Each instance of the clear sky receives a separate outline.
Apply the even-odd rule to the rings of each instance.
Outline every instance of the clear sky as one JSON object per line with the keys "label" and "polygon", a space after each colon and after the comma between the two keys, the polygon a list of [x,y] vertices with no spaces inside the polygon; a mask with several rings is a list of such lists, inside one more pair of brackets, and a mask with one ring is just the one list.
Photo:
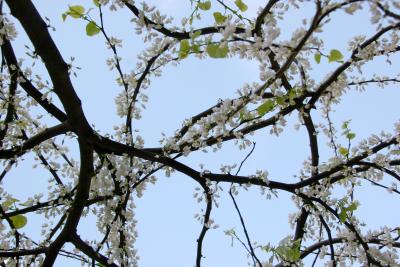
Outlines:
{"label": "clear sky", "polygon": [[[236,91],[246,83],[259,82],[258,62],[233,58],[221,60],[214,59],[200,60],[190,55],[176,67],[166,66],[161,77],[152,78],[152,83],[147,92],[149,100],[141,121],[134,121],[134,128],[139,129],[147,147],[158,146],[162,131],[169,136],[179,127],[184,119],[196,114],[222,99],[236,97]],[[202,225],[194,219],[195,214],[202,212],[205,203],[198,203],[192,196],[197,185],[189,178],[176,172],[168,179],[160,172],[156,185],[149,185],[142,198],[136,200],[136,217],[139,236],[136,245],[141,258],[139,267],[164,266],[185,267],[194,265],[196,254],[196,241]],[[88,120],[102,133],[112,132],[114,125],[124,122],[116,114],[114,98],[122,89],[116,85],[117,72],[108,70],[105,60],[113,55],[107,50],[103,36],[89,37],[85,35],[85,24],[81,21],[68,18],[64,23],[60,15],[67,10],[69,4],[78,4],[92,8],[92,1],[69,1],[36,0],[35,4],[42,15],[50,18],[50,24],[57,29],[52,34],[66,61],[75,56],[74,65],[81,67],[73,81]],[[294,130],[294,124],[298,122],[296,116],[292,116],[284,133],[279,138],[269,134],[269,129],[262,130],[251,138],[257,143],[254,152],[242,168],[241,175],[254,174],[257,169],[268,169],[271,179],[293,182],[309,152],[308,139],[304,129]],[[397,86],[389,86],[383,90],[372,85],[363,93],[353,91],[344,96],[341,104],[336,106],[332,119],[339,128],[343,121],[351,119],[351,129],[357,133],[356,142],[381,130],[392,131],[394,122],[399,119],[398,104],[400,93]],[[296,210],[288,194],[280,192],[279,197],[268,200],[259,194],[259,188],[254,187],[247,191],[242,189],[237,199],[244,217],[252,240],[264,245],[270,242],[275,245],[292,232],[288,223],[288,214]],[[230,237],[225,235],[223,231],[234,228],[244,240],[239,220],[227,193],[228,186],[224,185],[219,208],[213,210],[212,218],[220,227],[209,231],[204,242],[204,266],[214,267],[225,266],[236,267],[245,266],[250,261],[241,245],[235,240],[232,246]],[[134,26],[130,21],[132,15],[125,8],[116,12],[105,12],[105,23],[110,35],[123,39],[123,46],[119,51],[122,58],[122,67],[126,73],[135,69],[136,57],[145,47],[143,40],[134,34]],[[324,31],[325,50],[338,49],[348,58],[347,42],[351,36],[362,34],[372,35],[374,27],[369,24],[368,10],[362,10],[355,18],[342,13],[332,16],[332,22]],[[398,220],[388,211],[400,203],[393,196],[369,186],[367,190],[359,192],[365,203],[358,209],[358,214],[373,228],[386,224],[393,226]],[[49,174],[40,169],[32,169],[32,156],[27,155],[17,169],[13,169],[2,185],[21,199],[34,192],[46,191]],[[221,164],[239,163],[250,150],[238,151],[229,143],[218,153],[196,152],[181,161],[197,169],[202,162],[208,169],[218,172]],[[161,13],[174,17],[178,23],[181,17],[190,14],[190,0],[153,0],[145,2],[158,7]],[[301,25],[302,18],[309,17],[313,10],[310,4],[306,9],[289,12],[282,24],[280,40],[287,40],[295,29]],[[371,77],[375,73],[389,75],[398,72],[400,60],[396,58],[391,66],[380,64],[379,70],[373,63],[365,66],[365,77]],[[95,222],[91,217],[81,222],[79,229],[83,238],[96,237]],[[39,239],[41,216],[30,216],[26,230]],[[334,66],[326,63],[314,66],[313,75],[318,83]],[[19,27],[19,38],[15,42],[17,57],[24,57],[25,44],[31,46]],[[257,7],[266,1],[246,0],[249,10],[244,14],[250,18],[256,17]],[[56,266],[78,266],[76,262],[59,257]],[[330,154],[326,151],[321,151],[321,162],[326,161]],[[38,65],[32,69],[38,73],[43,73],[43,68]],[[77,156],[76,146],[71,145],[71,154]],[[211,18],[205,14],[205,25]],[[261,259],[265,259],[261,252],[257,252]],[[96,11],[91,13],[97,19]]]}

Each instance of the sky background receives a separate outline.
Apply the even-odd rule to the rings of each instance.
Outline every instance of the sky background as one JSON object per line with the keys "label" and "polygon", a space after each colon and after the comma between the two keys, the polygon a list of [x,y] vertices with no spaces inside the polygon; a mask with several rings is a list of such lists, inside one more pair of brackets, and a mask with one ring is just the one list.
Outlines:
{"label": "sky background", "polygon": [[[258,63],[236,58],[225,60],[208,59],[200,61],[190,55],[176,67],[166,66],[161,77],[152,79],[152,84],[146,92],[150,99],[141,121],[134,122],[134,128],[139,129],[147,147],[157,146],[163,132],[170,135],[181,126],[182,121],[214,104],[220,99],[236,97],[236,90],[242,87],[244,83],[259,82]],[[160,173],[156,185],[149,185],[142,198],[136,200],[136,217],[139,236],[135,247],[139,250],[141,267],[160,266],[193,266],[196,255],[196,241],[202,226],[194,219],[194,215],[203,211],[204,203],[198,203],[192,196],[197,185],[189,178],[176,172],[168,179]],[[42,16],[46,16],[57,30],[51,33],[65,60],[75,56],[74,65],[81,67],[73,81],[88,120],[102,133],[112,132],[114,126],[124,122],[116,114],[114,98],[122,90],[116,84],[117,72],[108,70],[105,60],[113,55],[106,48],[104,38],[99,35],[94,37],[85,36],[85,22],[68,18],[66,22],[62,22],[61,14],[67,10],[69,5],[79,4],[88,8],[93,6],[91,1],[64,1],[38,0],[34,2]],[[289,119],[285,132],[279,137],[271,136],[268,129],[261,130],[252,138],[257,144],[254,152],[242,168],[241,175],[254,174],[257,169],[267,169],[272,180],[293,182],[309,152],[308,139],[304,129],[294,130],[296,115]],[[350,127],[357,135],[355,142],[381,130],[392,131],[394,122],[399,119],[397,106],[400,95],[398,87],[390,86],[383,90],[372,85],[365,93],[349,92],[340,105],[335,106],[336,112],[331,116],[338,129],[343,121],[351,119]],[[270,242],[275,245],[282,239],[293,232],[288,224],[288,214],[296,210],[288,194],[280,192],[279,197],[268,200],[259,193],[260,189],[255,187],[247,191],[241,190],[237,199],[252,240],[264,245]],[[221,266],[244,267],[249,260],[243,248],[235,241],[231,247],[231,239],[223,233],[232,227],[244,240],[239,219],[227,192],[228,187],[224,185],[225,190],[220,199],[220,207],[213,209],[212,218],[220,227],[207,233],[204,243],[204,253],[203,266],[217,267]],[[105,12],[105,22],[109,35],[117,37],[124,41],[119,53],[122,57],[122,68],[126,73],[134,69],[137,55],[145,48],[142,38],[135,35],[134,26],[129,20],[133,17],[125,8],[116,12]],[[364,10],[354,17],[339,13],[331,17],[333,22],[327,25],[324,32],[325,50],[338,49],[347,57],[347,42],[351,36],[362,34],[372,35],[374,28],[369,25],[368,11]],[[399,218],[392,211],[399,203],[395,196],[374,187],[369,186],[359,192],[362,202],[357,214],[366,220],[372,229],[385,224],[393,227]],[[29,194],[46,191],[49,174],[39,169],[32,169],[32,155],[26,155],[17,168],[13,168],[2,184],[21,201]],[[221,151],[214,153],[195,152],[181,161],[197,169],[200,163],[204,163],[207,169],[218,171],[221,164],[240,163],[250,150],[238,151],[228,142]],[[161,13],[176,18],[176,22],[190,13],[190,0],[154,0],[145,2],[158,7]],[[305,17],[309,17],[313,10],[312,5],[306,4],[304,9],[287,13],[287,19],[283,20],[280,40],[287,40]],[[389,75],[398,71],[400,62],[397,57],[391,66],[383,64],[367,64],[364,76],[368,78],[375,73]],[[24,231],[39,239],[42,215],[32,215]],[[85,218],[78,227],[83,238],[97,236],[93,218]],[[337,66],[324,61],[311,72],[318,83],[328,72]],[[18,57],[24,57],[25,45],[31,46],[19,27],[19,37],[14,43]],[[266,1],[247,1],[249,9],[245,14],[249,19],[256,16],[257,7]],[[77,262],[59,256],[55,266],[78,266]],[[326,150],[321,150],[321,163],[332,155]],[[35,73],[44,73],[39,63],[33,68]],[[76,145],[71,144],[71,154],[77,156]],[[205,24],[210,22],[210,16],[204,16]],[[259,252],[260,259],[266,256]],[[91,14],[96,18],[94,9]],[[321,139],[321,145],[327,140]]]}

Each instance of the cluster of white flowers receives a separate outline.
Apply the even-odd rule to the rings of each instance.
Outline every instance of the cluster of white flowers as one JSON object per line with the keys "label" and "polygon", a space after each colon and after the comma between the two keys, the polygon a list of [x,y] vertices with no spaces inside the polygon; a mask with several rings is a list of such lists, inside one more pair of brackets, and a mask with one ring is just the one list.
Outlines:
{"label": "cluster of white flowers", "polygon": [[[138,55],[138,62],[134,70],[124,71],[120,63],[122,59],[116,51],[124,44],[120,38],[107,37],[106,45],[112,54],[105,64],[117,74],[116,83],[122,90],[115,98],[117,114],[123,118],[139,121],[148,101],[147,91],[153,78],[161,75],[161,68],[169,64],[177,66],[182,58],[177,57],[183,36],[189,32],[189,43],[198,42],[200,51],[194,52],[199,59],[208,58],[205,46],[218,40],[219,48],[229,47],[227,58],[237,56],[243,59],[251,59],[259,64],[259,83],[245,84],[237,91],[237,98],[220,99],[217,104],[204,115],[185,120],[172,136],[162,134],[159,151],[165,153],[155,157],[189,156],[195,149],[207,152],[221,150],[225,140],[232,140],[238,150],[252,147],[252,130],[263,123],[270,122],[266,131],[273,135],[279,136],[291,123],[284,109],[291,108],[298,116],[296,128],[302,127],[314,107],[325,120],[315,125],[315,137],[322,131],[326,136],[333,155],[316,164],[314,154],[306,159],[296,177],[296,182],[287,186],[306,184],[308,178],[314,181],[293,190],[292,199],[299,212],[289,214],[289,223],[294,229],[303,209],[309,216],[303,230],[305,242],[318,242],[324,239],[322,217],[334,235],[346,241],[341,244],[334,244],[336,262],[340,267],[358,262],[364,266],[370,256],[387,266],[397,266],[399,257],[395,243],[399,236],[399,229],[386,227],[363,235],[363,223],[354,216],[351,209],[360,204],[353,194],[365,179],[373,183],[381,182],[388,172],[400,173],[400,167],[392,165],[400,153],[400,122],[396,124],[394,134],[383,132],[354,143],[349,140],[346,148],[338,144],[338,131],[330,119],[330,114],[345,94],[353,88],[363,92],[372,82],[382,88],[397,80],[385,75],[363,76],[363,66],[382,54],[388,57],[387,63],[391,64],[389,56],[398,50],[400,39],[398,30],[392,30],[361,49],[361,44],[367,40],[366,36],[356,36],[348,42],[349,59],[337,60],[339,68],[352,65],[344,71],[334,68],[320,83],[309,77],[314,64],[310,56],[325,57],[324,42],[318,36],[327,20],[321,22],[299,51],[295,49],[306,35],[311,18],[304,19],[287,40],[282,40],[280,24],[291,7],[297,8],[305,2],[301,0],[290,0],[276,3],[264,18],[259,32],[255,33],[253,24],[237,12],[226,9],[226,18],[223,23],[212,24],[221,28],[213,33],[195,36],[195,23],[184,17],[180,27],[171,25],[174,20],[143,1],[138,8],[140,14],[132,19],[137,34],[141,36],[148,47]],[[105,242],[85,241],[109,257],[109,263],[118,263],[125,266],[138,266],[138,255],[134,247],[137,237],[135,214],[135,201],[145,193],[147,184],[156,182],[155,170],[162,169],[167,178],[176,171],[173,167],[126,155],[101,154],[98,150],[94,156],[95,173],[91,179],[89,199],[104,199],[84,209],[82,216],[96,215],[98,232],[106,235]],[[63,178],[62,184],[53,176],[48,179],[47,193],[33,195],[17,205],[30,207],[50,201],[52,205],[37,211],[46,218],[41,231],[44,239],[40,245],[50,245],[50,234],[56,223],[55,218],[68,213],[79,180],[80,162],[68,157],[67,143],[75,139],[74,134],[68,134],[63,138],[50,138],[33,148],[35,164]],[[0,122],[0,130],[7,130],[7,134],[1,142],[2,149],[21,147],[30,136],[46,130],[45,117],[27,109],[38,105],[18,88],[14,95],[10,95],[9,84],[0,83],[0,114],[6,114],[11,103],[19,119],[6,123]],[[221,183],[211,181],[211,171],[200,165],[200,179],[205,179],[201,186],[194,189],[193,196],[196,201],[218,206],[223,190]],[[280,191],[271,189],[278,183],[270,181],[268,170],[255,170],[244,183],[230,185],[229,189],[234,196],[256,184],[261,184],[260,190],[269,200]],[[113,135],[105,135],[116,141],[142,149],[146,143],[139,130],[129,129],[127,123],[114,126]],[[51,100],[53,88],[49,83],[19,62],[25,78],[17,77],[17,83],[30,82],[43,93],[42,100]],[[338,8],[351,15],[366,6],[360,2],[323,1],[322,13]],[[0,219],[0,245],[3,250],[15,248],[15,231]],[[5,15],[0,15],[0,45],[5,39],[13,40],[17,34],[14,25]],[[385,16],[375,1],[368,1],[373,23],[377,24],[378,30],[383,28],[383,22],[393,24],[393,20]],[[132,0],[97,0],[114,11],[128,3],[134,5]],[[217,229],[218,225],[212,218],[207,221],[203,210],[194,217],[208,228]],[[239,164],[220,164],[219,172],[226,177],[233,175]],[[3,206],[14,198],[0,186],[0,198]],[[20,163],[21,159],[3,161],[4,173]],[[372,244],[367,252],[360,243],[377,241],[386,248],[382,250]],[[23,238],[19,246],[25,249],[34,248],[34,242],[28,238]],[[319,258],[326,260],[331,252],[328,246],[320,248]],[[399,184],[395,181],[384,187],[387,191],[398,193]],[[271,101],[271,107],[265,114],[259,110],[266,101]],[[11,74],[0,73],[0,81],[11,81]],[[292,245],[293,237],[289,236],[280,245]],[[319,96],[314,106],[305,103],[314,96]],[[28,54],[35,63],[39,58],[35,53]],[[160,31],[172,36],[176,34],[179,38],[165,37]],[[6,265],[18,264],[12,259],[8,259]],[[392,146],[376,149],[390,141]],[[400,9],[400,3],[393,1],[392,5]],[[325,266],[333,266],[334,262],[327,260]],[[27,263],[32,259],[25,257],[23,261]],[[285,66],[285,71],[279,70],[279,66]],[[240,27],[244,33],[236,33]],[[268,262],[261,266],[273,266]],[[292,264],[284,261],[283,266]],[[356,161],[357,157],[366,162]],[[36,262],[43,261],[38,256]],[[296,266],[304,264],[300,260]],[[192,16],[200,18],[199,13]]]}
{"label": "cluster of white flowers", "polygon": [[344,11],[349,14],[352,15],[359,10],[363,9],[362,8],[362,4],[360,3],[354,2],[356,3],[352,3],[345,8]]}
{"label": "cluster of white flowers", "polygon": [[[168,24],[172,23],[173,19],[172,17],[168,17],[162,14],[157,10],[155,6],[149,6],[146,2],[142,2],[139,17],[135,17],[130,20],[135,24],[135,32],[139,35],[145,32],[145,39],[144,37],[145,42],[150,41],[155,37],[159,37],[158,33],[151,30],[154,28],[159,29],[164,26]],[[151,24],[146,21],[145,17],[153,22],[155,24]]]}
{"label": "cluster of white flowers", "polygon": [[3,14],[1,15],[0,16],[0,45],[2,45],[4,39],[13,40],[17,37],[17,32],[13,22],[11,22],[9,18]]}
{"label": "cluster of white flowers", "polygon": [[111,0],[113,1],[107,0],[98,0],[98,3],[104,6],[110,5],[109,7],[111,11],[116,11],[119,9],[117,8],[121,8],[126,4],[124,3],[128,3],[134,6],[135,2],[134,0]]}

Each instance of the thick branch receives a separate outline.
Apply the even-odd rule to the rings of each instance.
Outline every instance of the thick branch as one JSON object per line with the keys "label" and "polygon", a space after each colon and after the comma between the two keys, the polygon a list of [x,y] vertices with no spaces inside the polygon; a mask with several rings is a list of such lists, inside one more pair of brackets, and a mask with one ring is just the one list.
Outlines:
{"label": "thick branch", "polygon": [[11,149],[0,150],[0,158],[3,159],[9,159],[24,154],[27,150],[31,149],[45,141],[61,134],[64,134],[70,130],[70,126],[68,122],[67,121],[65,122],[57,125],[46,129],[28,139],[27,140],[24,144],[19,147],[15,147]]}

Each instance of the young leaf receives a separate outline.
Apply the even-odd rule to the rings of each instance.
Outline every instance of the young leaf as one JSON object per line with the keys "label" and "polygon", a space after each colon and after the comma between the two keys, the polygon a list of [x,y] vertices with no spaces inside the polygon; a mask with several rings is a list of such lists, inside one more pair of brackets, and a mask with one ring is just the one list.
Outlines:
{"label": "young leaf", "polygon": [[97,7],[101,6],[100,5],[99,1],[97,0],[93,0],[93,4]]}
{"label": "young leaf", "polygon": [[277,96],[275,99],[277,104],[281,106],[286,106],[286,102],[287,96],[285,95],[283,96]]}
{"label": "young leaf", "polygon": [[283,240],[281,241],[279,246],[275,248],[275,251],[278,256],[282,259],[286,261],[294,262],[300,259],[301,255],[300,248],[300,240],[297,240],[290,244],[289,240]]}
{"label": "young leaf", "polygon": [[216,23],[219,24],[220,24],[224,23],[227,18],[227,17],[223,15],[219,12],[214,12],[213,15]]}
{"label": "young leaf", "polygon": [[314,56],[314,58],[317,64],[319,64],[321,60],[321,54],[320,53],[316,53]]}
{"label": "young leaf", "polygon": [[203,2],[199,2],[198,4],[198,8],[202,10],[206,10],[205,11],[210,9],[211,7],[211,1],[207,1]]}
{"label": "young leaf", "polygon": [[349,206],[345,207],[342,203],[341,206],[340,204],[341,210],[339,214],[339,220],[343,223],[345,222],[348,217],[347,212],[352,212],[356,210],[358,206],[359,205],[355,202],[352,202]]}
{"label": "young leaf", "polygon": [[301,256],[300,248],[298,248],[294,247],[290,249],[288,255],[288,260],[290,261],[294,261],[292,262],[299,260]]}
{"label": "young leaf", "polygon": [[339,219],[341,223],[344,223],[346,221],[347,217],[346,210],[342,209],[339,214]]}
{"label": "young leaf", "polygon": [[347,149],[343,147],[340,147],[339,149],[339,153],[344,156],[347,156],[348,154],[349,153]]}
{"label": "young leaf", "polygon": [[79,18],[83,16],[85,11],[85,8],[83,6],[77,5],[73,5],[75,6],[69,6],[69,10],[62,14],[62,18],[64,22],[68,16],[71,16],[73,18]]}
{"label": "young leaf", "polygon": [[343,130],[347,130],[349,126],[350,120],[345,121],[343,122],[341,127]]}
{"label": "young leaf", "polygon": [[227,235],[231,237],[231,246],[233,246],[234,236],[235,236],[235,232],[234,228],[230,229],[224,231],[225,235]]}
{"label": "young leaf", "polygon": [[331,49],[329,56],[328,55],[329,63],[332,62],[336,62],[342,60],[344,56],[342,54],[339,50],[333,49],[332,51]]}
{"label": "young leaf", "polygon": [[273,251],[274,248],[268,243],[267,245],[263,246],[261,246],[261,250],[267,252],[267,253],[271,251]]}
{"label": "young leaf", "polygon": [[257,108],[257,113],[261,116],[262,116],[271,111],[275,108],[275,104],[274,101],[270,100],[268,100],[265,102]]}
{"label": "young leaf", "polygon": [[208,45],[206,50],[209,56],[213,58],[225,58],[226,56],[229,51],[228,46],[226,45],[222,47],[221,48],[219,44],[210,44]]}
{"label": "young leaf", "polygon": [[351,132],[350,132],[346,134],[347,139],[351,140],[355,138],[356,136],[356,134]]}
{"label": "young leaf", "polygon": [[100,28],[92,21],[90,21],[86,26],[86,34],[89,36],[93,36],[99,33],[100,32]]}
{"label": "young leaf", "polygon": [[198,44],[193,44],[190,48],[191,51],[195,53],[200,53],[200,48]]}
{"label": "young leaf", "polygon": [[19,201],[18,199],[14,198],[9,198],[8,200],[4,201],[1,205],[4,210],[8,210],[13,204]]}
{"label": "young leaf", "polygon": [[27,223],[27,218],[25,216],[21,215],[16,215],[11,217],[10,218],[11,222],[12,221],[14,227],[17,229],[23,228]]}
{"label": "young leaf", "polygon": [[293,105],[295,104],[294,100],[299,94],[300,91],[301,93],[301,88],[293,87],[295,88],[293,88],[286,94],[289,100],[289,102],[292,106]]}
{"label": "young leaf", "polygon": [[186,40],[181,40],[180,44],[179,57],[181,59],[183,59],[187,57],[190,51],[190,46],[189,41],[185,39]]}
{"label": "young leaf", "polygon": [[237,7],[238,7],[240,11],[245,12],[248,8],[246,4],[241,1],[243,0],[236,0],[235,3]]}
{"label": "young leaf", "polygon": [[239,118],[240,122],[242,122],[246,120],[252,120],[254,118],[252,114],[250,112],[246,112],[242,111],[239,114]]}
{"label": "young leaf", "polygon": [[192,34],[191,39],[193,40],[200,36],[202,32],[200,31],[202,30],[197,30],[199,31],[196,31]]}
{"label": "young leaf", "polygon": [[352,212],[356,210],[358,206],[359,205],[355,202],[352,202],[346,209],[347,211]]}
{"label": "young leaf", "polygon": [[68,9],[67,15],[68,15],[74,18],[79,18],[84,14],[85,10],[86,9],[82,6],[78,5],[73,5],[75,6],[69,6],[69,11]]}

